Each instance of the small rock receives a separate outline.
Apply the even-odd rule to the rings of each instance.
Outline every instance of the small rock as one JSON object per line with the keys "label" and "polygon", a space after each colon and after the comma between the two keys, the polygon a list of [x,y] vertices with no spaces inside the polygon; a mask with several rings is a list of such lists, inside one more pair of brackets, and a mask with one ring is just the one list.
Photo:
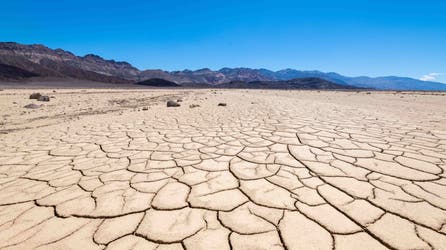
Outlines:
{"label": "small rock", "polygon": [[225,103],[219,103],[218,106],[227,106],[227,104]]}
{"label": "small rock", "polygon": [[56,90],[51,91],[54,93],[56,93]]}
{"label": "small rock", "polygon": [[201,106],[197,104],[192,104],[188,106],[190,107],[188,108],[196,108]]}
{"label": "small rock", "polygon": [[366,92],[367,95],[370,95],[372,93],[370,92]]}
{"label": "small rock", "polygon": [[143,107],[142,109],[143,111],[147,111],[148,109],[148,107]]}
{"label": "small rock", "polygon": [[177,102],[182,102],[183,100],[182,99],[178,99]]}
{"label": "small rock", "polygon": [[34,93],[30,95],[29,99],[39,99],[42,95],[39,93]]}
{"label": "small rock", "polygon": [[167,107],[178,107],[181,105],[176,102],[172,100],[169,100],[167,103]]}
{"label": "small rock", "polygon": [[42,101],[46,102],[50,101],[50,98],[47,96],[40,96],[38,99],[38,101]]}
{"label": "small rock", "polygon": [[37,109],[41,107],[40,105],[32,104],[27,104],[29,105],[25,105],[24,108],[33,109]]}

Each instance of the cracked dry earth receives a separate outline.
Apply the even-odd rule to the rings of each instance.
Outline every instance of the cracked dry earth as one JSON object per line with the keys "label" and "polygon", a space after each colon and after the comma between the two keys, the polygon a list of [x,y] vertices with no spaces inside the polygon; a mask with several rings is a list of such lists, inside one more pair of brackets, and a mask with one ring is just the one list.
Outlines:
{"label": "cracked dry earth", "polygon": [[[446,97],[413,93],[375,93],[290,91],[211,91],[207,90],[163,91],[140,90],[136,93],[124,90],[111,93],[91,90],[87,94],[76,91],[60,93],[47,106],[20,117],[22,108],[10,105],[13,99],[24,103],[30,92],[9,90],[1,93],[1,111],[10,113],[18,129],[0,133],[0,249],[283,249],[446,249],[446,134],[445,109]],[[167,108],[164,101],[157,101],[145,112],[129,106],[106,108],[110,100],[118,96],[122,98],[163,96],[167,94],[181,96],[184,100],[180,108]],[[71,115],[78,103],[104,112],[81,113],[75,120],[54,114],[51,124],[23,128],[39,117],[60,109]],[[202,105],[192,110],[188,106],[192,103]],[[226,102],[228,107],[217,107],[218,102]]]}

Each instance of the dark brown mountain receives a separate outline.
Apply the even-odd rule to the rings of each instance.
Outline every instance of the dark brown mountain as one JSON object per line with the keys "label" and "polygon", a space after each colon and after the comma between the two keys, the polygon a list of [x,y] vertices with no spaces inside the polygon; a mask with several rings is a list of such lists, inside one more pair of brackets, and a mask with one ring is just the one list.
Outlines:
{"label": "dark brown mountain", "polygon": [[43,77],[50,77],[71,78],[95,81],[99,82],[122,83],[131,83],[130,76],[134,73],[140,72],[129,64],[124,62],[116,62],[112,60],[104,60],[97,56],[89,55],[83,57],[79,57],[61,49],[52,50],[42,45],[24,45],[16,43],[11,43],[0,43],[0,63],[23,69]]}
{"label": "dark brown mountain", "polygon": [[27,71],[22,69],[14,66],[3,64],[0,63],[0,79],[22,79],[24,78],[35,77],[39,75],[29,71]]}
{"label": "dark brown mountain", "polygon": [[136,83],[138,85],[156,87],[180,87],[181,85],[175,83],[164,79],[156,78],[153,78],[146,80]]}

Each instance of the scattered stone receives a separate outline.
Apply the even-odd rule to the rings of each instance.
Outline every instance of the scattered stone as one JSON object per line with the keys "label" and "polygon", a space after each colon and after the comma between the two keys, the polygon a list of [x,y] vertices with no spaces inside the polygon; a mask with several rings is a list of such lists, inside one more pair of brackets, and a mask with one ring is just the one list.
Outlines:
{"label": "scattered stone", "polygon": [[370,92],[366,92],[367,95],[370,95],[372,93]]}
{"label": "scattered stone", "polygon": [[34,93],[30,95],[29,99],[39,99],[42,95],[39,93]]}
{"label": "scattered stone", "polygon": [[192,104],[188,106],[190,107],[188,108],[196,108],[201,106],[197,104]]}
{"label": "scattered stone", "polygon": [[24,108],[33,109],[37,109],[41,107],[40,105],[34,104],[27,104],[29,105],[25,105]]}
{"label": "scattered stone", "polygon": [[178,99],[177,102],[182,102],[183,100],[182,99]]}
{"label": "scattered stone", "polygon": [[227,104],[225,103],[219,103],[218,106],[227,106]]}
{"label": "scattered stone", "polygon": [[54,93],[56,93],[56,90],[51,91]]}
{"label": "scattered stone", "polygon": [[38,101],[49,102],[50,100],[51,99],[47,96],[40,96],[38,99]]}
{"label": "scattered stone", "polygon": [[167,103],[167,107],[179,107],[180,105],[180,104],[172,100],[169,100]]}
{"label": "scattered stone", "polygon": [[148,109],[148,107],[143,107],[142,109],[143,111],[147,111]]}

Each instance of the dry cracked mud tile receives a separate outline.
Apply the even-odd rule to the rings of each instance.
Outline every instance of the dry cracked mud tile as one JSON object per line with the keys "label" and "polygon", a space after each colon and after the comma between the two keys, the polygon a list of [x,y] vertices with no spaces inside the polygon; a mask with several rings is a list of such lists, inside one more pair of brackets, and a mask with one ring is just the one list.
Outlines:
{"label": "dry cracked mud tile", "polygon": [[[352,107],[336,95],[350,98],[339,92],[329,94],[338,101],[329,104],[310,92],[299,92],[300,99],[293,92],[251,91],[241,94],[235,91],[222,91],[226,102],[240,105],[216,110],[207,91],[197,90],[188,94],[203,97],[200,110],[181,109],[165,112],[165,105],[153,105],[142,116],[121,106],[121,114],[105,113],[95,116],[84,115],[75,122],[60,120],[60,124],[22,129],[0,136],[0,249],[65,249],[70,246],[86,249],[416,249],[443,249],[446,244],[446,128],[422,126],[400,118],[404,113],[375,112],[366,106]],[[142,100],[173,94],[168,92],[153,93],[142,91],[137,98]],[[107,93],[97,93],[89,102],[101,103]],[[74,98],[64,105],[73,105]],[[257,105],[250,104],[254,98]],[[129,97],[134,93],[123,93]]]}

